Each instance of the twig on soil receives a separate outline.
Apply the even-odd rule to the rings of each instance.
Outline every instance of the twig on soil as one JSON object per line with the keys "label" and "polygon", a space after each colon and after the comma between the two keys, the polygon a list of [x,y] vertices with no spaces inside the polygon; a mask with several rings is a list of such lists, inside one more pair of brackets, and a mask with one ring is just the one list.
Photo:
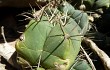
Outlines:
{"label": "twig on soil", "polygon": [[1,29],[1,33],[3,37],[5,43],[7,43],[4,33],[4,27],[2,25]]}
{"label": "twig on soil", "polygon": [[93,51],[95,53],[99,56],[105,68],[105,70],[110,70],[110,58],[109,57],[105,52],[98,48],[98,47],[91,39],[85,38],[83,40]]}
{"label": "twig on soil", "polygon": [[91,59],[84,49],[83,48],[81,45],[81,49],[85,55],[92,68],[92,70],[96,70],[96,69]]}

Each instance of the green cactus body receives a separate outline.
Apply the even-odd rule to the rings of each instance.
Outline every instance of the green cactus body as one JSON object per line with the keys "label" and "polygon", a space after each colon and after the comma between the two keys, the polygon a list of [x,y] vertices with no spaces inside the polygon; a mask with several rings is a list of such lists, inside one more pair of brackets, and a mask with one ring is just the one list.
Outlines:
{"label": "green cactus body", "polygon": [[108,0],[98,0],[95,2],[96,8],[104,7],[108,8],[110,4],[110,1]]}
{"label": "green cactus body", "polygon": [[[84,35],[90,28],[89,28],[90,27],[89,21],[88,21],[88,15],[85,13],[83,12],[78,10],[76,10],[68,2],[64,2],[64,4],[63,5],[59,6],[59,8],[58,8],[62,12],[66,14],[67,13],[74,20],[74,22],[76,22],[76,24],[78,24],[78,26],[76,26],[81,28],[78,28],[80,30],[79,32],[81,32]],[[75,23],[74,24],[75,24]]]}
{"label": "green cactus body", "polygon": [[[32,20],[30,22],[26,30],[23,34],[23,39],[17,41],[16,45],[16,49],[19,55],[19,57],[21,57],[27,61],[31,66],[38,66],[39,63],[42,70],[42,68],[46,70],[69,70],[74,62],[75,59],[80,49],[81,43],[81,36],[80,34],[82,30],[85,26],[83,26],[88,23],[86,22],[85,23],[85,24],[79,23],[83,25],[82,26],[77,23],[76,21],[79,20],[84,22],[84,21],[79,19],[79,18],[77,19],[78,18],[75,19],[72,17],[67,18],[67,21],[65,25],[62,25],[60,21],[58,23],[56,20],[56,25],[54,25],[48,21],[48,19],[43,15],[40,21]],[[71,13],[75,9],[70,5],[68,3],[68,7],[72,8]],[[87,18],[83,18],[86,17],[87,17],[87,15],[82,18],[86,19],[84,20],[87,21]],[[58,13],[62,13],[61,11],[58,11]],[[55,19],[56,18],[51,19],[55,21]],[[65,13],[63,11],[64,15]],[[79,14],[81,13],[76,13]],[[63,9],[62,7],[61,9]],[[74,16],[73,14],[72,16]]]}
{"label": "green cactus body", "polygon": [[97,9],[105,7],[105,8],[109,8],[110,2],[110,0],[84,0],[84,4],[86,5],[87,9],[85,10]]}

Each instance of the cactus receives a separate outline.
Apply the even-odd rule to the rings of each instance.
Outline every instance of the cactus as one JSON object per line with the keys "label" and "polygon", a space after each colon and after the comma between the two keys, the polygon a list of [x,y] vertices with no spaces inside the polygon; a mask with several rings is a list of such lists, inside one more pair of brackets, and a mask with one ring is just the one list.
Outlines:
{"label": "cactus", "polygon": [[[71,18],[75,20],[75,21],[79,26],[81,29],[82,30],[78,32],[80,32],[84,35],[87,31],[89,29],[89,25],[88,18],[87,14],[81,11],[77,10],[74,9],[74,7],[73,9],[71,5],[66,2],[62,5],[66,5],[64,6],[61,5],[59,8],[59,10],[63,12],[64,13],[68,13],[66,14],[70,15]],[[78,29],[79,29],[79,28],[78,27]]]}
{"label": "cactus", "polygon": [[83,4],[84,3],[86,6],[88,11],[89,10],[94,9],[98,9],[103,7],[108,8],[110,4],[110,0],[84,0]]}
{"label": "cactus", "polygon": [[[65,2],[62,5],[58,6],[57,13],[54,18],[50,21],[48,19],[46,15],[44,14],[42,15],[41,20],[37,21],[33,19],[30,21],[27,27],[27,28],[21,37],[20,40],[18,40],[16,44],[16,48],[18,55],[19,58],[21,58],[27,62],[23,64],[26,65],[34,66],[38,69],[53,70],[69,70],[74,62],[75,58],[76,58],[78,53],[80,49],[81,43],[81,34],[85,34],[87,32],[88,26],[88,19],[87,14],[80,11],[74,9],[69,3]],[[51,10],[48,10],[47,14],[50,16],[52,16],[53,15],[48,12]],[[56,9],[52,9],[53,11]],[[52,21],[54,22],[51,23],[51,21]],[[65,24],[61,24],[64,23],[65,21]],[[46,9],[45,11],[47,11]],[[84,16],[81,16],[82,15]],[[54,24],[56,25],[53,25]],[[39,68],[40,67],[42,68]]]}
{"label": "cactus", "polygon": [[79,59],[76,63],[73,68],[77,70],[92,70],[90,66],[87,62],[86,60],[82,59],[83,60]]}
{"label": "cactus", "polygon": [[108,8],[110,4],[110,1],[108,0],[98,0],[95,2],[96,8],[104,7]]}

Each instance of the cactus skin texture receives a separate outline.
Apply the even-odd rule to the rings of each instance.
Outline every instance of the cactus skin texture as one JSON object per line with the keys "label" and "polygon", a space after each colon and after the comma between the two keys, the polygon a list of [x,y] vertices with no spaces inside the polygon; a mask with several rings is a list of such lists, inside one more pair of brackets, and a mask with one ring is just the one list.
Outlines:
{"label": "cactus skin texture", "polygon": [[[16,49],[19,56],[20,57],[27,61],[31,66],[39,66],[39,63],[42,68],[38,70],[44,70],[42,69],[49,70],[69,70],[74,62],[75,59],[80,49],[81,43],[81,33],[85,34],[86,32],[83,32],[83,28],[86,31],[87,31],[87,26],[85,25],[88,25],[88,19],[87,14],[83,13],[80,11],[74,9],[69,3],[65,2],[63,3],[66,5],[62,6],[58,6],[58,14],[62,14],[63,13],[65,15],[67,13],[67,16],[70,17],[65,20],[67,20],[65,25],[62,25],[60,21],[59,22],[55,21],[55,18],[51,19],[54,20],[56,24],[54,25],[48,21],[47,17],[44,14],[42,17],[40,21],[38,21],[34,20],[34,19],[30,21],[27,27],[27,28],[23,34],[21,38],[23,39],[18,40],[16,44]],[[68,12],[65,12],[64,13],[65,9],[67,11],[68,9]],[[80,16],[81,13],[84,16]],[[80,22],[80,23],[78,22],[79,20]],[[73,14],[74,12],[74,16]],[[72,16],[69,16],[70,15]]]}

